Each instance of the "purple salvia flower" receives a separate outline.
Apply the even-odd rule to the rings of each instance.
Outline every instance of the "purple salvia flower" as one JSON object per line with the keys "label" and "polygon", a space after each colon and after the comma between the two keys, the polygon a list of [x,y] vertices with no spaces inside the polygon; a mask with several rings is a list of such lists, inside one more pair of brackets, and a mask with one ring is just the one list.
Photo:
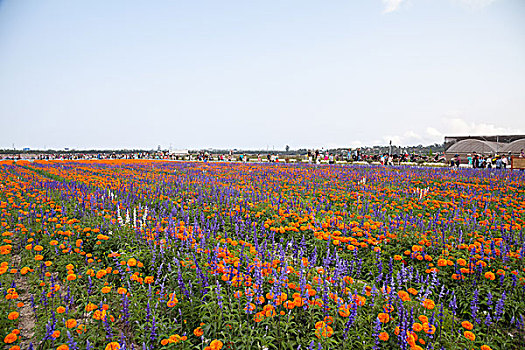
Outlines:
{"label": "purple salvia flower", "polygon": [[221,289],[219,281],[217,279],[216,286],[216,290],[218,301],[219,306],[222,310],[223,307]]}
{"label": "purple salvia flower", "polygon": [[504,311],[506,295],[506,291],[504,291],[500,299],[496,305],[495,312],[495,319],[497,323],[501,318],[502,315]]}
{"label": "purple salvia flower", "polygon": [[487,312],[487,315],[485,319],[485,325],[489,327],[490,326],[492,325],[492,318],[490,312]]}
{"label": "purple salvia flower", "polygon": [[492,309],[493,297],[490,291],[489,290],[487,297],[487,303],[489,310]]}
{"label": "purple salvia flower", "polygon": [[68,331],[67,330],[68,342],[68,343],[70,350],[78,350],[77,344],[74,340],[70,332]]}
{"label": "purple salvia flower", "polygon": [[156,327],[156,322],[155,317],[153,314],[151,329],[151,334],[150,332],[151,338],[154,342],[156,338],[157,338]]}
{"label": "purple salvia flower", "polygon": [[107,340],[111,340],[113,337],[111,330],[111,327],[108,320],[108,316],[107,313],[105,317],[103,317],[103,322],[106,333],[106,338]]}
{"label": "purple salvia flower", "polygon": [[473,299],[471,305],[471,313],[472,319],[474,319],[476,323],[480,324],[481,321],[478,319],[477,315],[479,308],[479,292],[477,288],[474,292]]}

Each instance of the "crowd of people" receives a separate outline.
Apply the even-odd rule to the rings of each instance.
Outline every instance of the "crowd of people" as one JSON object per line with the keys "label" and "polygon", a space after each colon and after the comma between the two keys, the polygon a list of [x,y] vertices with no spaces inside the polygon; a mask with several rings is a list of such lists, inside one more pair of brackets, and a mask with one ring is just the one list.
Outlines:
{"label": "crowd of people", "polygon": [[346,152],[339,153],[327,152],[316,150],[309,150],[307,154],[307,158],[310,163],[318,163],[322,161],[328,161],[329,165],[339,161],[354,162],[379,162],[383,165],[397,165],[408,162],[416,163],[423,162],[444,162],[445,158],[443,154],[438,153],[432,156],[420,155],[414,153],[410,154],[409,153],[397,154],[386,153],[380,154],[367,154],[362,152],[360,148],[353,149],[355,150],[350,149]]}
{"label": "crowd of people", "polygon": [[91,153],[52,153],[26,153],[6,154],[0,154],[0,159],[9,160],[86,160],[97,159],[101,160],[114,159],[154,159],[154,152],[146,152],[124,153],[109,152]]}
{"label": "crowd of people", "polygon": [[[269,152],[265,154],[241,152],[231,150],[227,152],[213,154],[207,151],[202,151],[195,153],[172,153],[168,151],[115,152],[65,153],[36,153],[0,154],[0,159],[11,160],[82,160],[141,159],[176,160],[219,161],[261,162],[266,161],[271,163],[282,161],[305,161],[316,164],[323,163],[334,164],[338,162],[377,162],[383,165],[399,165],[403,163],[447,163],[451,166],[458,167],[462,164],[472,168],[490,168],[503,169],[511,166],[511,154],[486,156],[474,152],[463,157],[457,154],[447,161],[445,155],[440,153],[430,156],[412,153],[396,154],[385,153],[381,154],[367,154],[358,148],[338,152],[315,149],[309,150],[304,155],[283,155],[273,152]],[[524,150],[522,149],[519,155],[520,158],[525,158]]]}
{"label": "crowd of people", "polygon": [[[467,154],[466,159],[466,165],[471,168],[489,168],[504,169],[510,166],[512,157],[511,153],[501,155],[497,154],[488,156],[480,154],[474,152],[471,154]],[[453,167],[459,167],[462,163],[462,159],[460,155],[456,154],[449,160],[449,165]],[[522,148],[518,157],[521,158],[525,158],[525,153]]]}

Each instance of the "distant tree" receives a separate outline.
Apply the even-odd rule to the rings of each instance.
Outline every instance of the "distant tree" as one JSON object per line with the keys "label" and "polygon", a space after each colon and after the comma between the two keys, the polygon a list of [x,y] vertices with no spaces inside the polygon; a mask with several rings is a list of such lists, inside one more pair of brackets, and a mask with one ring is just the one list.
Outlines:
{"label": "distant tree", "polygon": [[289,148],[289,144],[288,146],[287,144],[285,148],[286,152],[289,152],[290,146]]}

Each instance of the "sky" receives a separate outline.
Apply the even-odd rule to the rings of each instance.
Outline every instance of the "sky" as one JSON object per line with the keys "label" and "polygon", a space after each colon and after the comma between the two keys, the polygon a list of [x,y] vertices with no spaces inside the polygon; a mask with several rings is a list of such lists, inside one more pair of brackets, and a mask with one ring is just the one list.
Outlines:
{"label": "sky", "polygon": [[0,0],[0,148],[63,149],[202,149],[282,149],[352,147],[392,144],[402,146],[442,143],[445,135],[484,135],[525,133],[525,0],[300,0],[231,1],[203,0],[180,1],[96,0],[85,1],[41,0]]}

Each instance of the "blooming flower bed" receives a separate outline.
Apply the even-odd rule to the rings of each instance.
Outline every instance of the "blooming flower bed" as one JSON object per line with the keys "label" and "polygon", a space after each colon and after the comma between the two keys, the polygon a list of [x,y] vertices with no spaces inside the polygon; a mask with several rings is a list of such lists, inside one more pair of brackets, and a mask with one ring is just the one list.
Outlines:
{"label": "blooming flower bed", "polygon": [[468,169],[282,164],[181,163],[154,161],[112,161],[66,162],[0,163],[0,231],[3,240],[0,246],[0,336],[5,349],[375,349],[517,349],[525,347],[525,263],[525,176],[520,172],[483,171]]}

